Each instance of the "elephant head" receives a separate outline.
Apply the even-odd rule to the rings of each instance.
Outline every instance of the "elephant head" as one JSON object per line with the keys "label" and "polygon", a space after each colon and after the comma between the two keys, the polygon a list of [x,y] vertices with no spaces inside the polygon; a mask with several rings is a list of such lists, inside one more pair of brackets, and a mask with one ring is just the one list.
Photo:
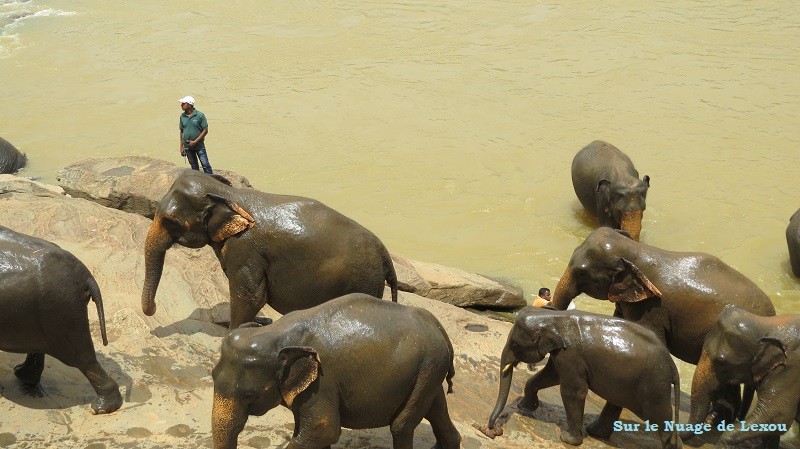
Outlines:
{"label": "elephant head", "polygon": [[690,423],[701,422],[712,400],[727,386],[733,385],[738,389],[740,384],[751,387],[758,386],[776,367],[787,365],[787,349],[789,345],[784,341],[785,337],[775,330],[774,324],[767,321],[777,319],[757,316],[736,307],[727,307],[719,316],[716,323],[706,337],[698,370],[708,371],[707,376],[711,381],[702,384],[702,388],[696,388],[693,384]]}
{"label": "elephant head", "polygon": [[548,316],[554,312],[542,309],[526,309],[518,314],[501,355],[500,386],[497,401],[488,423],[490,429],[494,428],[497,420],[506,404],[511,385],[514,367],[520,362],[533,364],[543,360],[546,355],[555,350],[566,347],[566,342],[553,328],[552,321]]}
{"label": "elephant head", "polygon": [[628,237],[610,228],[600,228],[588,236],[584,242],[574,252],[565,271],[556,287],[552,303],[557,309],[565,310],[573,299],[580,294],[584,293],[594,298],[619,302],[636,302],[661,295],[660,291],[632,260],[634,255],[638,252],[634,245],[640,245]]}
{"label": "elephant head", "polygon": [[142,310],[147,316],[155,314],[156,307],[154,299],[163,268],[165,252],[175,243],[192,248],[199,248],[209,244],[217,244],[234,235],[253,227],[254,223],[253,217],[233,200],[231,183],[221,176],[206,174],[188,170],[179,176],[159,204],[148,232],[145,244],[145,277],[142,295]]}
{"label": "elephant head", "polygon": [[315,383],[321,369],[321,362],[315,349],[307,346],[293,346],[286,343],[286,339],[277,337],[265,328],[239,328],[229,334],[223,342],[219,361],[212,371],[214,390],[212,413],[212,425],[213,447],[217,449],[231,449],[237,447],[237,438],[250,415],[260,416],[281,404],[291,407],[298,395]]}
{"label": "elephant head", "polygon": [[601,218],[601,224],[618,228],[626,232],[635,240],[639,240],[641,230],[643,213],[646,208],[646,198],[650,183],[650,177],[646,175],[641,180],[634,177],[622,181],[612,182],[607,179],[602,179],[597,183],[596,192],[597,198],[596,203],[601,209],[598,213],[599,217],[611,217],[611,223],[603,223]]}

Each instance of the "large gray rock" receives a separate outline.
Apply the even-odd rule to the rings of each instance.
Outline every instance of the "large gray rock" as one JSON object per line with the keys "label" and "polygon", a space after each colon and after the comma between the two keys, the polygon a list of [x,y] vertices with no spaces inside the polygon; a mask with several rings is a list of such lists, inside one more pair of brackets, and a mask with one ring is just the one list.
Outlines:
{"label": "large gray rock", "polygon": [[407,291],[454,305],[459,307],[482,308],[494,310],[515,310],[527,305],[520,289],[458,268],[444,266],[439,264],[411,260],[397,256],[393,256],[399,279],[403,279],[400,286],[409,286]]}
{"label": "large gray rock", "polygon": [[[143,245],[150,221],[143,217],[104,207],[83,199],[71,198],[23,179],[0,180],[0,225],[53,241],[81,259],[95,275],[102,292],[110,344],[101,346],[96,315],[91,306],[89,312],[100,362],[120,385],[125,402],[119,411],[105,416],[92,416],[87,407],[95,395],[88,383],[78,371],[48,357],[43,378],[44,397],[34,398],[24,394],[13,374],[13,367],[25,356],[0,352],[0,388],[3,417],[0,421],[0,447],[40,448],[211,448],[210,419],[213,388],[210,372],[218,358],[220,340],[228,330],[210,322],[224,320],[224,309],[228,299],[227,282],[212,251],[175,248],[168,253],[157,297],[158,310],[152,318],[142,315],[139,299],[144,271]],[[558,435],[566,420],[557,387],[540,392],[542,404],[534,419],[512,414],[503,436],[490,441],[471,426],[485,424],[496,398],[499,373],[499,356],[511,324],[474,314],[451,305],[403,292],[398,302],[428,309],[440,320],[454,344],[456,371],[453,394],[447,397],[451,415],[463,438],[463,449],[496,449],[562,448]],[[251,417],[239,439],[240,447],[279,448],[292,436],[293,418],[287,409],[279,407],[260,417]],[[364,430],[344,430],[337,449],[391,448],[391,437],[387,428]],[[658,448],[654,435],[617,433],[608,444],[587,437],[583,448]],[[415,435],[415,447],[433,447],[434,439],[429,424],[423,420]],[[523,364],[517,368],[510,401],[520,395],[528,374]],[[591,394],[587,403],[587,421],[599,412],[600,400]],[[276,319],[280,316],[268,308],[262,313]],[[624,413],[624,419],[636,419]]]}
{"label": "large gray rock", "polygon": [[[153,217],[158,203],[181,172],[188,169],[163,160],[140,156],[123,156],[125,157],[89,158],[69,165],[57,171],[57,182],[70,195],[91,200],[108,207],[142,215],[149,218]],[[236,187],[252,187],[247,179],[233,172],[222,170],[215,172],[225,177]]]}

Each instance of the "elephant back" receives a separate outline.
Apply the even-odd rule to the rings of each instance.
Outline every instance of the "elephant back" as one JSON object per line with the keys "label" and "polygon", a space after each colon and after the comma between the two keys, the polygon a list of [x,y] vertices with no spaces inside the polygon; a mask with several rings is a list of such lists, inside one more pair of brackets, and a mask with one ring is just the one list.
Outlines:
{"label": "elephant back", "polygon": [[27,161],[26,156],[22,153],[8,141],[0,137],[0,174],[6,174],[13,173],[24,167]]}
{"label": "elephant back", "polygon": [[629,157],[614,146],[603,141],[596,140],[580,150],[573,159],[571,172],[573,187],[578,198],[582,204],[588,211],[595,213],[597,205],[595,191],[600,180],[606,179],[614,183],[620,181],[627,181],[632,178],[638,180],[638,173]]}

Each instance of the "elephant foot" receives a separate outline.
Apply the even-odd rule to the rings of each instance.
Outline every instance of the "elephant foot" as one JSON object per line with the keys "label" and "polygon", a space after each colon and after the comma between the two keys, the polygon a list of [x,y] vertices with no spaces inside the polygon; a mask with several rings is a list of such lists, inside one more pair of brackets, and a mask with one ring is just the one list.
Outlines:
{"label": "elephant foot", "polygon": [[32,364],[27,363],[23,363],[15,366],[14,371],[15,376],[24,384],[31,387],[39,385],[42,373],[42,369]]}
{"label": "elephant foot", "polygon": [[119,409],[124,401],[117,388],[106,396],[99,396],[92,402],[91,406],[92,414],[106,414],[111,413]]}
{"label": "elephant foot", "polygon": [[583,440],[583,435],[579,432],[571,432],[567,430],[562,430],[560,436],[561,441],[567,444],[576,446],[581,445]]}
{"label": "elephant foot", "polygon": [[593,421],[592,423],[587,426],[587,433],[591,436],[595,438],[602,439],[609,439],[613,431],[613,424],[609,425],[606,423],[601,423],[599,418]]}
{"label": "elephant foot", "polygon": [[536,397],[531,400],[526,397],[522,397],[515,405],[521,415],[529,417],[534,417],[534,412],[539,406],[539,401]]}

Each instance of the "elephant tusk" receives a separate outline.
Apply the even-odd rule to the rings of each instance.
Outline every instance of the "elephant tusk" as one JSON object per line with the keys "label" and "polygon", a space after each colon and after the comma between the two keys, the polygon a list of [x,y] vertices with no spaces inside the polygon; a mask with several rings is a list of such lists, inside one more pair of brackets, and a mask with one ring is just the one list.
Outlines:
{"label": "elephant tusk", "polygon": [[501,374],[505,374],[508,371],[513,368],[513,364],[509,363],[503,368]]}

